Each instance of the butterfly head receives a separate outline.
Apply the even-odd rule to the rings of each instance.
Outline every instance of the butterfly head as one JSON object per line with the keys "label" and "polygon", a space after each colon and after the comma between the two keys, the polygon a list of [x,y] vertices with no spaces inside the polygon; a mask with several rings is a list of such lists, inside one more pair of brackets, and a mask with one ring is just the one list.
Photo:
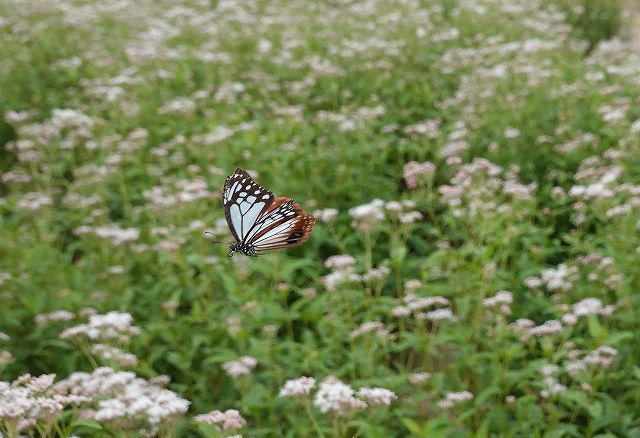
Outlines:
{"label": "butterfly head", "polygon": [[229,246],[229,252],[228,254],[231,258],[235,252],[239,252],[247,256],[253,257],[257,257],[256,249],[254,245],[242,244],[243,243],[238,243]]}

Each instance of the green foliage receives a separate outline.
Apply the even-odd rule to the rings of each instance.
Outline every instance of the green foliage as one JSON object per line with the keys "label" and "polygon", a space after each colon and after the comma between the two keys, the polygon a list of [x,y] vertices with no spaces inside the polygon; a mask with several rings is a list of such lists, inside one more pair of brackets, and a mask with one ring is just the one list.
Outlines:
{"label": "green foliage", "polygon": [[[191,418],[213,410],[237,409],[246,420],[246,437],[579,437],[640,436],[640,381],[638,233],[639,80],[633,43],[597,46],[616,35],[624,11],[617,0],[317,2],[306,1],[204,2],[44,2],[34,1],[0,3],[0,109],[6,121],[0,122],[0,301],[0,334],[0,379],[7,383],[24,374],[56,374],[58,380],[101,365],[130,370],[145,379],[168,375],[168,388],[190,402],[189,411],[155,428],[85,418],[73,407],[31,429],[35,436],[137,436],[144,427],[159,435],[216,437],[234,434]],[[258,172],[257,180],[277,195],[294,198],[305,210],[338,209],[335,220],[318,220],[310,239],[302,246],[251,258],[227,258],[225,246],[213,246],[201,235],[206,229],[229,241],[219,194],[225,179],[237,166]],[[296,399],[278,395],[286,380],[310,375],[319,382],[332,375],[354,388],[385,387],[398,396],[389,406],[372,406],[340,416],[322,413],[311,397]],[[59,338],[62,330],[86,322],[87,306],[99,313],[128,312],[142,333],[116,345],[139,360],[129,366],[97,356],[90,345]],[[353,262],[333,287],[326,259],[339,254],[353,256]],[[248,355],[258,362],[248,375],[231,378],[222,365]],[[384,218],[363,226],[349,209],[365,204]],[[411,161],[433,165],[412,183],[404,172]],[[539,328],[548,320],[561,327],[541,336],[518,323],[520,318]],[[42,316],[61,309],[74,313],[71,321],[43,321]],[[13,437],[12,420],[3,417],[0,399],[0,432]],[[511,301],[489,304],[499,291],[510,291]],[[470,399],[450,401],[447,394],[472,392]],[[402,220],[402,213],[417,213],[418,220]],[[419,298],[440,302],[420,305]]]}

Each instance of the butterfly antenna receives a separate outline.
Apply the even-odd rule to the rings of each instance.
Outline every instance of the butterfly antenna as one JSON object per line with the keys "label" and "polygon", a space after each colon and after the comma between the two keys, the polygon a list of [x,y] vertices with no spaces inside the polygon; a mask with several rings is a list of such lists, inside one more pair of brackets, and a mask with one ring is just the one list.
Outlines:
{"label": "butterfly antenna", "polygon": [[[216,241],[212,241],[211,244],[216,244],[231,245],[228,243]],[[213,237],[215,237],[213,233],[207,231],[203,234],[206,236],[208,234],[212,236]]]}

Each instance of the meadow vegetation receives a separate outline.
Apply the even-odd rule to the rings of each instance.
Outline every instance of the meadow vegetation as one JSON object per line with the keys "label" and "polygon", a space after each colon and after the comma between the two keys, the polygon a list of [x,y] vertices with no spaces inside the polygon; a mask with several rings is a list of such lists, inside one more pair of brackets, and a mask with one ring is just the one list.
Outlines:
{"label": "meadow vegetation", "polygon": [[[625,38],[625,8],[618,0],[93,0],[6,0],[0,3],[0,430],[3,437],[193,436],[210,437],[640,437],[640,294],[640,103],[640,51],[636,40]],[[210,245],[203,233],[210,230],[218,240],[231,241],[220,198],[223,181],[237,166],[248,170],[277,196],[290,196],[318,218],[310,239],[303,246],[254,258],[226,255],[226,247]]]}

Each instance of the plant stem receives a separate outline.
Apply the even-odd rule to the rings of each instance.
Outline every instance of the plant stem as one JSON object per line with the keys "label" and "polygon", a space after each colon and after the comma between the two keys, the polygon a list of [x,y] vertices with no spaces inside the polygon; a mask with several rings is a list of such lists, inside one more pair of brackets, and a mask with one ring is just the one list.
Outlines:
{"label": "plant stem", "polygon": [[310,400],[308,398],[304,400],[303,404],[306,412],[318,434],[319,437],[324,438],[324,435],[314,416],[313,415],[310,404]]}

